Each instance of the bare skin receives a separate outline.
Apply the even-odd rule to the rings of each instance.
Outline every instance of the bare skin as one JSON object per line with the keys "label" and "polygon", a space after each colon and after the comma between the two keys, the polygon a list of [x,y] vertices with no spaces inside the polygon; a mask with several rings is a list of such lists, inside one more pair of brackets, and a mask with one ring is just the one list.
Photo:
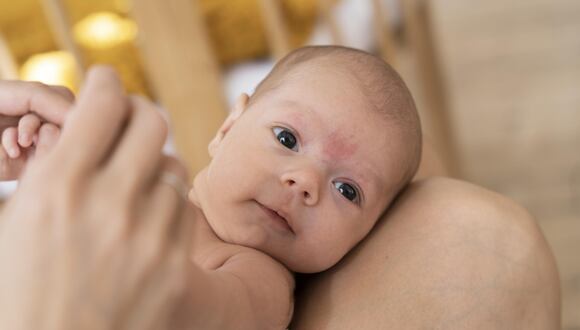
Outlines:
{"label": "bare skin", "polygon": [[160,173],[170,173],[180,180],[186,181],[185,169],[175,160],[163,156],[161,150],[167,134],[167,126],[152,103],[124,95],[120,81],[110,68],[98,67],[89,72],[78,101],[69,113],[70,99],[48,86],[24,82],[0,82],[0,123],[17,123],[22,116],[33,113],[60,125],[66,117],[70,125],[63,129],[61,137],[56,141],[59,128],[40,129],[34,160],[23,171],[22,160],[11,161],[1,158],[0,179],[23,172],[18,190],[6,203],[0,214],[0,329],[176,329],[167,325],[175,306],[180,306],[186,287],[186,272],[188,268],[193,211],[174,187],[159,178]]}
{"label": "bare skin", "polygon": [[[311,329],[442,328],[447,329],[507,328],[559,328],[560,305],[558,279],[553,258],[545,241],[528,213],[506,198],[469,184],[445,178],[430,178],[413,182],[378,223],[370,236],[333,268],[302,283],[297,293],[296,312],[292,329]],[[3,316],[21,315],[21,320],[2,317],[3,327],[11,328],[9,320],[17,322],[24,320],[61,329],[77,329],[79,304],[65,295],[68,291],[59,290],[59,284],[71,282],[67,275],[86,274],[84,264],[100,265],[100,270],[111,272],[112,283],[149,281],[156,290],[113,291],[116,285],[101,281],[96,285],[85,285],[74,297],[95,295],[104,306],[113,306],[102,324],[126,324],[125,328],[161,328],[152,320],[163,312],[153,302],[182,290],[183,280],[174,280],[187,260],[182,252],[176,264],[143,268],[134,276],[113,265],[82,257],[79,263],[50,263],[51,268],[43,267],[43,272],[21,272],[24,276],[14,276],[3,282]],[[79,155],[64,143],[52,161],[45,161],[43,168],[52,168],[51,175],[37,175],[35,179],[48,177],[54,180],[53,184],[38,185],[30,173],[21,187],[20,196],[37,191],[46,191],[44,203],[7,208],[4,213],[6,223],[3,227],[5,250],[3,264],[12,271],[1,274],[21,274],[15,271],[15,266],[45,264],[42,258],[23,260],[23,256],[34,257],[38,255],[23,254],[14,259],[12,239],[24,244],[22,251],[44,251],[47,246],[63,253],[83,251],[89,253],[100,246],[89,239],[106,238],[93,231],[84,240],[68,241],[77,245],[51,244],[49,239],[18,240],[19,236],[8,230],[27,228],[33,233],[56,233],[45,229],[60,213],[74,217],[59,224],[81,225],[94,218],[91,208],[76,209],[80,205],[54,195],[55,187],[60,187],[67,197],[80,197],[69,192],[82,184],[65,184],[75,180],[89,180],[102,189],[91,190],[95,195],[86,202],[99,210],[107,210],[113,215],[127,215],[126,206],[121,202],[132,198],[114,198],[108,189],[119,176],[108,170],[108,176],[70,175],[79,171],[77,167],[56,166],[67,158],[66,166],[80,162],[87,169],[89,164],[102,164],[94,148],[86,148],[91,154]],[[85,128],[98,129],[106,126],[96,125],[91,113],[103,112],[83,112],[82,119],[62,140],[73,145],[79,143],[79,136],[101,145],[102,136]],[[119,264],[151,258],[129,244],[135,235],[122,235],[118,245],[109,246]],[[119,169],[134,164],[135,155],[119,151],[109,164]],[[26,285],[26,279],[41,275],[42,290],[23,295],[17,284]],[[158,150],[142,161],[142,171],[151,171],[160,156]],[[163,193],[154,195],[170,199],[176,208],[178,198],[168,185],[158,184]],[[31,308],[35,306],[56,306],[55,301],[60,301],[61,318],[56,323],[46,308]],[[152,212],[144,212],[138,224],[154,224],[153,219],[163,218]],[[144,136],[151,138],[151,129],[144,129],[145,136],[130,134],[137,145],[141,145]],[[118,118],[112,121],[120,124],[122,111],[108,111],[106,116]],[[120,189],[126,193],[150,194],[142,189]],[[140,229],[144,232],[164,233],[152,225]],[[159,133],[155,143],[146,143],[160,149],[163,134]],[[118,145],[134,151],[144,151],[131,143]],[[124,99],[112,96],[105,99],[116,104]],[[177,288],[158,287],[164,283],[178,283]],[[61,213],[49,212],[38,205],[47,205],[49,210],[60,208]],[[141,182],[146,175],[137,174],[132,181]],[[51,324],[33,313],[42,311]],[[157,126],[162,120],[150,118],[149,124]],[[16,305],[14,297],[28,297]],[[119,246],[127,247],[127,253],[119,253]],[[89,309],[89,316],[103,315]],[[86,101],[81,107],[98,106]],[[134,295],[141,299],[117,299]],[[171,221],[178,221],[175,212],[167,212],[173,214]],[[118,203],[107,203],[106,195]],[[102,121],[110,128],[111,118]],[[170,239],[165,244],[175,245],[177,241]],[[107,230],[111,226],[90,226]],[[106,216],[102,219],[116,220],[115,216]],[[47,276],[49,270],[53,270],[54,278]],[[98,155],[103,155],[105,149],[99,148]],[[154,205],[148,201],[139,207]],[[111,85],[110,81],[95,90]],[[54,214],[53,219],[47,219],[47,214]],[[172,258],[154,258],[158,261]],[[147,272],[157,272],[155,277]],[[59,266],[68,267],[64,272]]]}
{"label": "bare skin", "polygon": [[502,196],[467,183],[446,178],[433,177],[413,182],[377,224],[369,236],[332,269],[301,281],[298,285],[293,323],[290,329],[426,329],[560,329],[560,300],[559,281],[554,258],[543,236],[529,214],[518,205]]}

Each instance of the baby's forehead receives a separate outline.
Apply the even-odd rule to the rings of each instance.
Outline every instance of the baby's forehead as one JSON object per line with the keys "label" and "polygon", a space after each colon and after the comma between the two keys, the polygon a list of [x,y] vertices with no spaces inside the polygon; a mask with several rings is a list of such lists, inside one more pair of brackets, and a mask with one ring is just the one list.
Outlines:
{"label": "baby's forehead", "polygon": [[334,130],[329,133],[326,138],[322,147],[321,151],[325,157],[335,162],[340,162],[348,160],[353,158],[360,158],[362,157],[356,153],[359,149],[359,143],[353,139],[352,133],[345,134],[338,130]]}
{"label": "baby's forehead", "polygon": [[[387,171],[387,167],[393,162],[384,159],[386,155],[393,155],[399,152],[402,145],[396,129],[390,126],[389,120],[375,113],[364,115],[358,110],[345,108],[335,114],[318,111],[313,107],[296,100],[283,99],[278,101],[279,111],[273,111],[275,119],[288,124],[297,131],[300,142],[305,144],[307,148],[318,154],[318,158],[324,162],[351,172],[358,173],[360,177],[376,180],[384,178],[385,173],[389,176],[396,175],[395,171]],[[346,113],[353,113],[354,117],[345,118]]]}

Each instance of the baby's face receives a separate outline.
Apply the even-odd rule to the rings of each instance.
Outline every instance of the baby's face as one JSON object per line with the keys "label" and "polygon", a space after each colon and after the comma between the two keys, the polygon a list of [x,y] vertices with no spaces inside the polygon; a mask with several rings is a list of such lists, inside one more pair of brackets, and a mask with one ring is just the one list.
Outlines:
{"label": "baby's face", "polygon": [[242,113],[225,135],[212,149],[212,163],[196,177],[195,187],[199,202],[212,228],[222,240],[258,249],[274,257],[296,272],[318,272],[332,266],[368,233],[384,209],[396,193],[395,188],[403,174],[400,159],[404,158],[405,147],[398,129],[369,107],[363,95],[350,77],[327,70],[318,69],[294,76],[277,88],[265,94]]}

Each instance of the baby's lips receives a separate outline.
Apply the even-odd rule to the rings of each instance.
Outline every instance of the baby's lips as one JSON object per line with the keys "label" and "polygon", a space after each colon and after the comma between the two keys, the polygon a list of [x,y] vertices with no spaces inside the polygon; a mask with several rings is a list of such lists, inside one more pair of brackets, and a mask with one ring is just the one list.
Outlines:
{"label": "baby's lips", "polygon": [[292,219],[289,214],[289,213],[285,211],[280,208],[272,208],[278,215],[284,219],[292,231],[293,233],[294,231],[295,233]]}

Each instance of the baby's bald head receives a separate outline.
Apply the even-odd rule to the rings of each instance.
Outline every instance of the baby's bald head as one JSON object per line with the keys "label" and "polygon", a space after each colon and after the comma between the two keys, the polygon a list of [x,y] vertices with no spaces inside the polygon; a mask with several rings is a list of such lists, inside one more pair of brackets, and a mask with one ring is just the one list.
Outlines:
{"label": "baby's bald head", "polygon": [[265,252],[295,272],[319,272],[332,266],[368,234],[387,207],[416,172],[421,150],[421,129],[413,101],[404,83],[394,70],[380,59],[361,51],[342,47],[304,47],[291,53],[279,62],[249,100],[245,95],[241,96],[210,146],[212,162],[196,176],[195,187],[198,203],[216,235],[225,242],[246,246]]}
{"label": "baby's bald head", "polygon": [[407,156],[402,165],[406,169],[401,181],[401,187],[411,180],[418,168],[421,156],[422,138],[420,122],[413,99],[405,83],[394,69],[382,59],[360,50],[339,46],[308,46],[293,51],[279,61],[268,75],[257,87],[250,100],[250,104],[254,103],[261,97],[271,91],[275,90],[290,78],[309,70],[315,75],[317,70],[332,70],[340,74],[346,75],[354,80],[353,86],[357,86],[365,97],[371,109],[384,116],[386,120],[398,127],[403,135],[405,146],[408,150]]}

